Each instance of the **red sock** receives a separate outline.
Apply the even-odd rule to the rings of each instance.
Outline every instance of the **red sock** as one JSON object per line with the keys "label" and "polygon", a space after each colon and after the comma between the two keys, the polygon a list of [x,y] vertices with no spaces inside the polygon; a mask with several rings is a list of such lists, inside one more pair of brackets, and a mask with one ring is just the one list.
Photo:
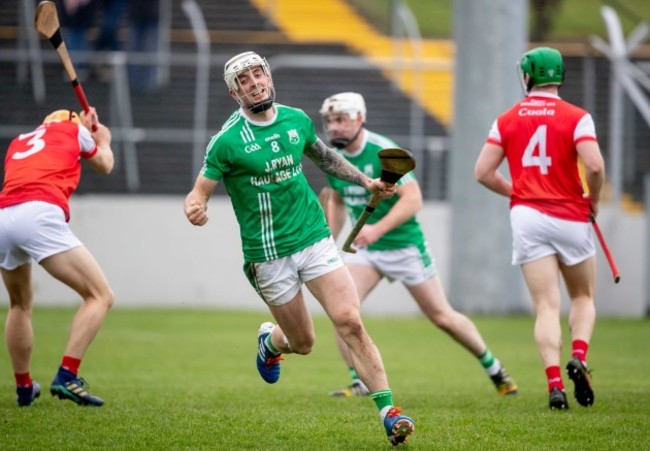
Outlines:
{"label": "red sock", "polygon": [[66,370],[74,374],[75,375],[77,375],[79,366],[80,366],[81,360],[81,359],[74,358],[69,356],[64,356],[62,360],[61,367]]}
{"label": "red sock", "polygon": [[17,386],[22,387],[28,387],[33,385],[33,383],[29,372],[25,373],[14,373],[16,384]]}
{"label": "red sock", "polygon": [[589,344],[582,340],[577,339],[572,342],[572,356],[578,357],[583,363],[586,361],[586,357],[588,350]]}
{"label": "red sock", "polygon": [[545,372],[546,372],[548,383],[548,391],[551,392],[554,387],[558,387],[560,390],[564,390],[563,382],[561,376],[561,370],[559,366],[551,366],[546,368]]}

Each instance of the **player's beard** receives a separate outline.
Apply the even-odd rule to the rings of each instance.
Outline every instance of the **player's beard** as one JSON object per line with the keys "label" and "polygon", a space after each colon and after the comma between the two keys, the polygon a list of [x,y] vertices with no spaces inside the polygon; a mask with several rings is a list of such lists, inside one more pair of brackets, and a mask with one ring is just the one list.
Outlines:
{"label": "player's beard", "polygon": [[275,93],[272,83],[261,90],[266,92],[268,94],[264,100],[259,100],[257,101],[253,100],[253,93],[249,93],[241,98],[242,103],[251,113],[255,114],[260,113],[267,110],[271,108],[274,102],[275,97]]}
{"label": "player's beard", "polygon": [[356,132],[351,138],[343,137],[339,137],[331,138],[330,141],[331,145],[339,149],[344,149],[348,147],[351,143],[355,141],[361,132],[363,128],[363,124],[361,124],[359,128]]}

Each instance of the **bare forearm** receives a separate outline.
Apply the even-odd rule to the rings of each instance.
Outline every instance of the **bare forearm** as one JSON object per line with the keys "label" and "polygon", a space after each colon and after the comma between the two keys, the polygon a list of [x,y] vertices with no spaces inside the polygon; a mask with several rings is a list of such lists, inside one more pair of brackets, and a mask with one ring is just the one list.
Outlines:
{"label": "bare forearm", "polygon": [[107,145],[98,145],[98,151],[92,158],[87,161],[91,168],[96,172],[103,175],[107,175],[111,173],[114,167],[114,156],[111,148]]}
{"label": "bare forearm", "polygon": [[400,226],[414,216],[415,216],[421,207],[421,199],[406,197],[401,197],[384,217],[374,225],[380,229],[382,235],[383,235]]}
{"label": "bare forearm", "polygon": [[504,178],[497,170],[493,173],[485,176],[478,179],[479,182],[489,189],[501,195],[506,197],[510,197],[512,191],[512,187],[511,183]]}
{"label": "bare forearm", "polygon": [[597,204],[600,198],[600,194],[605,178],[605,169],[604,160],[597,142],[589,140],[581,141],[577,146],[577,150],[584,168],[585,179],[591,200],[593,204]]}
{"label": "bare forearm", "polygon": [[587,174],[586,178],[586,182],[589,190],[590,197],[593,202],[598,203],[600,198],[600,194],[604,179],[604,174],[601,172],[595,173]]}

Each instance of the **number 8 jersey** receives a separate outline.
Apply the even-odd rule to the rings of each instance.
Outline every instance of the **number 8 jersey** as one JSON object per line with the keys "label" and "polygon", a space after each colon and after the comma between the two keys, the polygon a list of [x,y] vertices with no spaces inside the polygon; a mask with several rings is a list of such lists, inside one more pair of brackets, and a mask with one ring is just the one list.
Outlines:
{"label": "number 8 jersey", "polygon": [[67,222],[70,216],[68,200],[77,187],[80,179],[81,170],[80,157],[90,158],[96,154],[97,147],[88,130],[84,127],[70,121],[61,121],[41,125],[32,132],[21,134],[10,143],[4,162],[4,179],[3,188],[0,194],[0,208],[30,201],[43,201],[57,205],[63,209]]}
{"label": "number 8 jersey", "polygon": [[498,117],[490,130],[487,142],[501,147],[504,151],[509,167],[512,179],[511,208],[517,205],[525,205],[557,218],[586,222],[590,218],[589,200],[583,197],[583,189],[578,166],[578,155],[575,145],[584,140],[596,140],[595,126],[591,115],[586,111],[561,99],[557,96],[547,93],[535,92]]}

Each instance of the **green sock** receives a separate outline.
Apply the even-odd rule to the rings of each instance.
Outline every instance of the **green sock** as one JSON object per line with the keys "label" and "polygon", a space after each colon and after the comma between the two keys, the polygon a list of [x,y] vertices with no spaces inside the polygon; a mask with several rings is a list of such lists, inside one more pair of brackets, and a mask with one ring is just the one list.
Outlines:
{"label": "green sock", "polygon": [[500,371],[502,367],[500,362],[497,358],[496,359],[488,348],[483,354],[481,354],[478,358],[486,373],[490,376],[496,375]]}
{"label": "green sock", "polygon": [[271,341],[271,334],[269,334],[266,339],[265,342],[265,344],[272,354],[276,355],[282,353],[274,347]]}
{"label": "green sock", "polygon": [[495,359],[488,347],[485,352],[482,354],[478,356],[478,358],[481,364],[484,368],[488,368],[494,364]]}
{"label": "green sock", "polygon": [[373,393],[370,395],[377,407],[379,411],[387,407],[393,406],[392,391],[389,389],[383,390]]}
{"label": "green sock", "polygon": [[354,367],[350,367],[349,366],[348,371],[352,379],[352,381],[353,383],[361,381]]}

